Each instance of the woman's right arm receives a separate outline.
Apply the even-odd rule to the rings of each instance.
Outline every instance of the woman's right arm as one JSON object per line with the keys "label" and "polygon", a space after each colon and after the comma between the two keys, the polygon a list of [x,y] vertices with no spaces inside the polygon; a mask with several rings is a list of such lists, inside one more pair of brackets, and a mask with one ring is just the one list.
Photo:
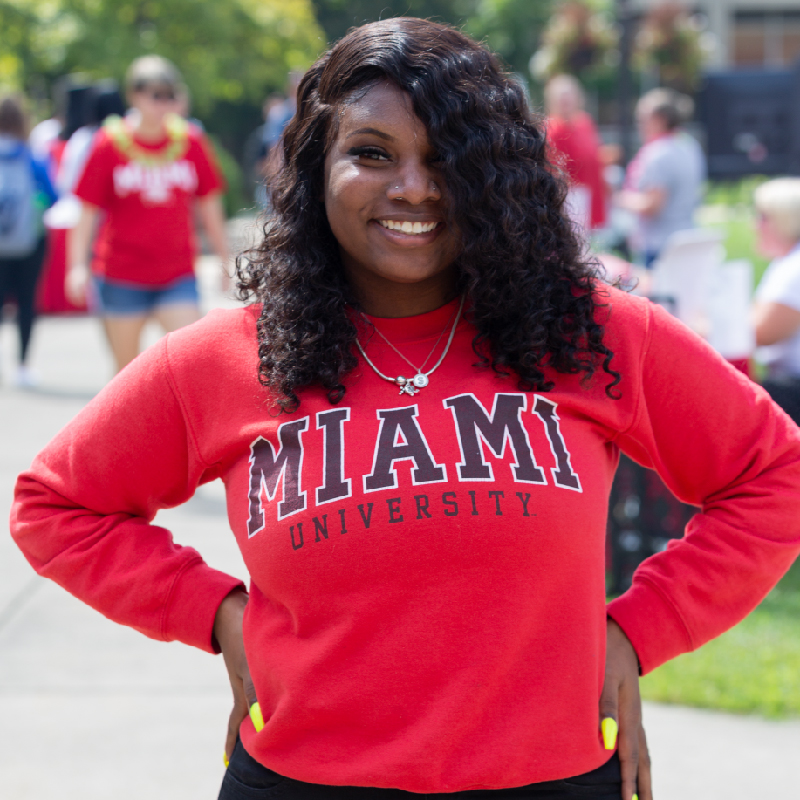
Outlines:
{"label": "woman's right arm", "polygon": [[243,584],[234,578],[209,568],[195,550],[175,544],[169,531],[153,523],[158,510],[186,502],[199,484],[217,476],[202,458],[171,379],[167,338],[146,352],[113,381],[36,457],[30,469],[18,478],[11,518],[11,534],[37,573],[51,579],[111,619],[162,641],[178,640],[210,652],[217,650],[213,637],[216,612],[223,600]]}
{"label": "woman's right arm", "polygon": [[99,210],[96,206],[82,201],[80,217],[75,227],[70,230],[68,237],[68,260],[65,289],[68,298],[74,305],[82,305],[86,299],[86,289],[89,277],[90,250]]}

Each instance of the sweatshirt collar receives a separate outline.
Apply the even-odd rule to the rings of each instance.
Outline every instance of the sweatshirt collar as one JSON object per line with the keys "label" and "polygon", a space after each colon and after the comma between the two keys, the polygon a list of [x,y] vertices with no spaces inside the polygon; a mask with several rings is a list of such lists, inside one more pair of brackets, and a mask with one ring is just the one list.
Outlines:
{"label": "sweatshirt collar", "polygon": [[[450,302],[432,311],[410,317],[388,318],[376,317],[365,315],[370,322],[388,339],[393,343],[416,341],[438,337],[449,323],[453,323],[460,301],[460,295]],[[463,315],[459,325],[463,324]]]}

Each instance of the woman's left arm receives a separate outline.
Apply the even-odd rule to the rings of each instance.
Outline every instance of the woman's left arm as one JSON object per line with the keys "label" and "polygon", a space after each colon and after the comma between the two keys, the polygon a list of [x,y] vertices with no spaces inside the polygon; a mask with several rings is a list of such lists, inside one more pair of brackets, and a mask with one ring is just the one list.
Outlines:
{"label": "woman's left arm", "polygon": [[643,675],[683,652],[691,651],[727,630],[752,611],[788,569],[800,551],[800,430],[763,390],[721,359],[707,344],[659,307],[648,304],[645,340],[634,384],[622,389],[636,395],[638,406],[628,427],[617,436],[617,445],[639,463],[656,470],[677,498],[700,508],[689,522],[684,538],[671,541],[667,549],[646,560],[636,572],[630,590],[609,604],[608,613],[617,622],[635,648]]}

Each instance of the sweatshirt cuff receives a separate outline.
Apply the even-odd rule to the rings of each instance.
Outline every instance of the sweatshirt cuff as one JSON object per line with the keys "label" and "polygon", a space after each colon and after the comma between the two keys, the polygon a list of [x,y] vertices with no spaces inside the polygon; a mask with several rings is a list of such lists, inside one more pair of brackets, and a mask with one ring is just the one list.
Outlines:
{"label": "sweatshirt cuff", "polygon": [[213,631],[216,612],[223,600],[233,591],[240,588],[247,591],[243,582],[231,576],[208,567],[201,559],[186,567],[178,577],[173,587],[167,607],[163,629],[164,639],[168,641],[177,640],[210,653],[219,653],[213,642]]}
{"label": "sweatshirt cuff", "polygon": [[680,654],[694,649],[690,635],[683,621],[675,608],[662,597],[661,593],[647,583],[639,580],[625,593],[608,604],[607,613],[622,629],[630,641],[639,659],[641,675],[646,675],[657,667]]}

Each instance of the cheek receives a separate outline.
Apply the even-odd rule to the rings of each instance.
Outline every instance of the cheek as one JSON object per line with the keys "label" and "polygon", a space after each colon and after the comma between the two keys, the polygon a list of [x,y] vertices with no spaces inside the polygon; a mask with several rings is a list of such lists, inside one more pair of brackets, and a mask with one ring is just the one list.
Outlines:
{"label": "cheek", "polygon": [[325,200],[326,209],[328,216],[343,219],[348,218],[354,222],[356,217],[366,220],[373,202],[380,189],[374,180],[366,179],[353,165],[344,165],[340,167],[333,166],[326,177]]}

